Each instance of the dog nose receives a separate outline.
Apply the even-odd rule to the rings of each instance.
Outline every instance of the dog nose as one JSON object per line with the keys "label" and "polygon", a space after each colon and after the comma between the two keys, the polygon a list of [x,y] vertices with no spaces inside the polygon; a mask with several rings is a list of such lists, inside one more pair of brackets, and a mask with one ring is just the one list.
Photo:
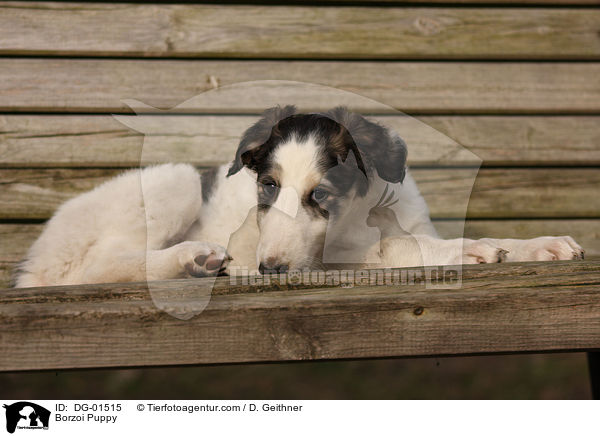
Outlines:
{"label": "dog nose", "polygon": [[289,270],[289,265],[281,263],[266,261],[268,262],[261,262],[259,266],[259,270],[261,274],[278,273],[285,273]]}

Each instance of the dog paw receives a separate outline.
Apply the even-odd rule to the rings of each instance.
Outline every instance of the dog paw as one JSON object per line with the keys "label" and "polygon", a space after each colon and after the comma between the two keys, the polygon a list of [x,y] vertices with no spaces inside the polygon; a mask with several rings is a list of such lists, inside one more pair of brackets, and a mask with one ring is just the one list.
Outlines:
{"label": "dog paw", "polygon": [[483,241],[473,241],[464,247],[463,251],[462,262],[464,264],[500,263],[507,260],[508,251]]}
{"label": "dog paw", "polygon": [[232,259],[224,248],[219,245],[205,242],[189,241],[178,244],[179,248],[178,256],[180,264],[188,275],[194,277],[199,277],[214,276],[224,272],[228,264]]}
{"label": "dog paw", "polygon": [[526,258],[526,260],[541,261],[568,260],[583,260],[585,253],[581,246],[576,243],[572,237],[568,236],[562,236],[560,237],[541,237],[533,239],[527,241],[520,256]]}

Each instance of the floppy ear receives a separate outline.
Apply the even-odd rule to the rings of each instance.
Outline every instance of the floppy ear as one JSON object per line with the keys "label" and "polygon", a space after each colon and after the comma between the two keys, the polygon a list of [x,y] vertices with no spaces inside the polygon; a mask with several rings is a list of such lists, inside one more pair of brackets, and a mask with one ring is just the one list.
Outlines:
{"label": "floppy ear", "polygon": [[361,154],[370,167],[375,169],[380,177],[384,180],[393,183],[402,182],[405,176],[407,151],[406,145],[400,137],[392,134],[385,128],[364,118],[358,114],[350,112],[345,107],[337,107],[324,114],[343,126],[347,129]]}
{"label": "floppy ear", "polygon": [[227,177],[237,173],[245,166],[250,166],[253,155],[259,151],[260,146],[267,142],[273,132],[273,128],[282,120],[295,114],[296,112],[296,107],[292,105],[288,105],[283,107],[278,106],[265,110],[261,119],[245,131],[238,147],[234,161],[228,172]]}

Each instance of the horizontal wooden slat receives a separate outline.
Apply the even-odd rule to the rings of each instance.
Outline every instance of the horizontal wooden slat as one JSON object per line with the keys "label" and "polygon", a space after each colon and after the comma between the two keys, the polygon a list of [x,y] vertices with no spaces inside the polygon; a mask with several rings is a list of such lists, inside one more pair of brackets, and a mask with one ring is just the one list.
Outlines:
{"label": "horizontal wooden slat", "polygon": [[[121,117],[131,129],[109,116],[0,115],[0,167],[132,167],[143,163],[186,162],[201,166],[209,166],[229,162],[234,155],[242,132],[257,120],[257,116],[141,116]],[[374,119],[398,132],[409,145],[409,164],[413,166],[442,165],[465,165],[473,162],[473,158],[479,156],[487,166],[514,165],[522,166],[553,165],[600,165],[600,117],[588,116],[552,116],[548,117],[520,116],[422,116],[417,119],[403,116],[379,116]],[[137,134],[136,130],[146,135]]]}
{"label": "horizontal wooden slat", "polygon": [[[468,266],[463,269],[461,288],[455,289],[428,289],[422,283],[281,291],[281,286],[266,286],[261,293],[253,287],[231,289],[228,277],[219,281],[207,307],[203,296],[212,289],[212,280],[182,280],[152,284],[153,296],[163,300],[165,310],[185,306],[187,310],[204,309],[199,315],[184,321],[172,317],[154,305],[145,284],[105,285],[7,290],[0,291],[0,345],[5,352],[0,354],[0,370],[13,370],[190,364],[439,355],[534,351],[581,350],[600,348],[600,301],[597,297],[600,286],[599,263],[591,261]],[[411,269],[411,275],[425,275],[421,269]]]}
{"label": "horizontal wooden slat", "polygon": [[451,217],[464,218],[464,212],[468,203],[467,217],[472,218],[571,217],[600,217],[600,198],[597,194],[600,186],[600,168],[580,169],[535,169],[481,169],[472,185],[474,170],[416,170],[412,171],[421,192],[427,201],[433,217]]}
{"label": "horizontal wooden slat", "polygon": [[[435,220],[434,223],[441,237],[446,238],[466,237],[473,238],[491,237],[496,238],[531,238],[544,235],[549,236],[570,235],[584,248],[587,258],[595,259],[600,257],[600,219],[538,219],[518,220],[466,220],[463,231],[463,222],[454,220]],[[22,260],[30,246],[43,230],[43,224],[0,224],[0,288],[8,286],[18,262]]]}
{"label": "horizontal wooden slat", "polygon": [[[378,113],[387,111],[381,103],[409,113],[600,113],[600,63],[570,63],[402,62],[368,62],[238,61],[106,60],[71,59],[0,59],[0,111],[130,112],[124,100],[134,98],[155,107],[170,108],[192,98],[179,107],[178,111],[213,113],[256,113],[276,104],[294,103],[305,109],[328,109],[333,105],[346,104],[359,111]],[[304,82],[305,84],[267,81],[267,79]],[[359,94],[369,99],[365,99],[342,91]],[[318,83],[332,88],[310,85]],[[210,89],[214,92],[198,95]]]}
{"label": "horizontal wooden slat", "polygon": [[[414,169],[412,173],[431,210],[431,216],[439,218],[462,218],[468,203],[467,217],[471,218],[570,217],[600,217],[600,198],[597,194],[600,183],[600,169],[594,168],[568,169],[483,169],[478,173],[472,169]],[[104,169],[82,170],[60,169],[6,169],[0,171],[0,219],[47,219],[61,203],[79,193],[90,189],[118,173],[118,170]]]}
{"label": "horizontal wooden slat", "polygon": [[180,57],[339,58],[506,59],[600,59],[600,40],[597,34],[600,11],[595,9],[419,8],[334,7],[217,5],[158,5],[111,3],[38,3],[0,2],[0,54],[19,55],[137,56]]}
{"label": "horizontal wooden slat", "polygon": [[44,225],[30,224],[0,224],[0,288],[9,286],[14,275],[17,265],[24,257],[29,248],[42,231]]}
{"label": "horizontal wooden slat", "polygon": [[3,170],[0,174],[0,217],[5,219],[18,218],[44,219],[50,217],[57,207],[65,201],[79,193],[90,190],[119,172],[112,170],[57,170]]}

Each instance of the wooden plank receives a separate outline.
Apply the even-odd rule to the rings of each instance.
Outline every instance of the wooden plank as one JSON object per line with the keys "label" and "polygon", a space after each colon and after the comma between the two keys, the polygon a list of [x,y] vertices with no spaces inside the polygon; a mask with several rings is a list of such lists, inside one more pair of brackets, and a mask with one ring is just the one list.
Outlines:
{"label": "wooden plank", "polygon": [[[126,118],[131,129],[110,116],[52,115],[0,115],[0,167],[132,167],[143,163],[186,162],[202,167],[226,163],[233,157],[242,132],[257,120],[258,116],[220,116],[216,115],[178,116],[134,116]],[[541,166],[545,165],[600,166],[600,117],[594,116],[422,116],[417,119],[404,116],[379,116],[372,119],[399,132],[409,146],[409,164],[414,167],[439,165],[458,166],[472,163],[473,155],[464,151],[470,151],[483,160],[483,166]],[[145,132],[145,136],[132,129]]]}
{"label": "wooden plank", "polygon": [[[171,297],[162,307],[167,310],[185,304],[188,309],[204,309],[199,315],[184,321],[172,317],[154,305],[145,284],[103,285],[5,290],[0,293],[0,344],[5,352],[0,355],[0,370],[13,370],[224,363],[358,358],[579,350],[600,348],[600,301],[597,297],[600,286],[600,264],[596,261],[565,262],[467,266],[463,269],[462,287],[453,289],[428,289],[421,283],[308,289],[281,290],[281,286],[266,286],[261,293],[254,287],[230,286],[228,277],[219,282],[207,307],[196,296],[212,290],[212,281],[186,280],[152,283],[154,297]],[[423,277],[422,269],[405,270],[406,276]]]}
{"label": "wooden plank", "polygon": [[9,219],[15,218],[38,219],[49,218],[60,204],[80,193],[90,190],[119,172],[115,170],[77,170],[54,169],[50,170],[3,170],[0,175],[0,218]]}
{"label": "wooden plank", "polygon": [[[566,234],[572,236],[584,249],[586,253],[586,258],[600,258],[600,219],[532,219],[528,220],[466,220],[463,231],[463,222],[455,220],[435,220],[435,225],[439,232],[441,237],[452,238],[463,236],[473,238],[491,237],[496,238],[531,238],[543,235],[550,235],[557,236]],[[0,224],[0,288],[9,286],[10,280],[16,266],[43,229],[43,224]]]}
{"label": "wooden plank", "polygon": [[0,4],[0,53],[9,55],[190,57],[285,58],[442,59],[600,59],[600,47],[597,24],[600,20],[600,11],[595,9],[451,8],[413,8],[281,6],[219,5],[158,5],[115,3],[40,3],[7,2]]}
{"label": "wooden plank", "polygon": [[[134,98],[155,107],[170,108],[176,105],[179,112],[228,113],[256,113],[276,104],[294,103],[307,110],[320,110],[343,104],[365,113],[390,113],[388,105],[411,114],[486,113],[600,113],[600,63],[565,63],[407,62],[393,62],[215,61],[40,59],[0,58],[0,111],[59,112],[131,112],[124,100]],[[278,82],[278,80],[296,81],[301,83]]]}
{"label": "wooden plank", "polygon": [[24,257],[29,248],[42,231],[44,225],[32,224],[0,224],[0,287],[9,287],[16,268],[18,264]]}
{"label": "wooden plank", "polygon": [[[597,194],[600,183],[600,168],[564,169],[482,169],[478,175],[476,169],[413,169],[412,173],[430,208],[432,218],[464,218],[466,212],[468,218],[542,218],[600,218],[600,198]],[[91,189],[120,171],[112,169],[0,169],[0,219],[47,219],[61,203],[77,194]]]}
{"label": "wooden plank", "polygon": [[465,218],[464,209],[468,218],[503,218],[542,217],[547,218],[578,217],[583,218],[600,216],[600,197],[597,192],[600,185],[600,169],[595,168],[577,169],[555,169],[534,168],[530,169],[483,169],[479,171],[473,184],[474,170],[435,170],[417,169],[412,171],[421,192],[429,205],[432,217],[449,218]]}
{"label": "wooden plank", "polygon": [[[482,159],[483,165],[498,166],[557,166],[600,165],[600,118],[580,116],[575,117],[555,116],[548,117],[530,116],[525,117],[503,116],[481,116],[467,117],[463,116],[425,117],[418,118],[432,128],[453,139],[459,144]],[[429,141],[431,148],[419,143],[418,150],[432,155],[440,146]],[[458,150],[447,159],[461,161]],[[411,144],[409,141],[409,159],[412,152]],[[437,162],[445,162],[442,158]]]}

